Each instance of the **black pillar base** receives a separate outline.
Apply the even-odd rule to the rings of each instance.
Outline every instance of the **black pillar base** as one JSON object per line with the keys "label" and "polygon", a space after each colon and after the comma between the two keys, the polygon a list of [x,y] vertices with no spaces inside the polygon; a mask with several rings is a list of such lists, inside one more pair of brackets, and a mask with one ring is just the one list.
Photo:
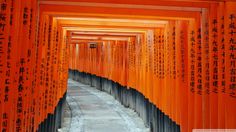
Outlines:
{"label": "black pillar base", "polygon": [[61,128],[63,115],[64,105],[66,102],[66,92],[63,97],[64,98],[61,98],[58,104],[55,109],[53,114],[48,114],[47,118],[40,124],[37,130],[37,132],[57,132],[58,129]]}

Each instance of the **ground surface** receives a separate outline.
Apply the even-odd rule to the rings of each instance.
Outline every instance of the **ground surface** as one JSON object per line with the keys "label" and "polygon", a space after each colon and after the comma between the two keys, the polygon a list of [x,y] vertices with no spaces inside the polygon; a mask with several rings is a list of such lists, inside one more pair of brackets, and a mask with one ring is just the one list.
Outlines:
{"label": "ground surface", "polygon": [[110,95],[104,92],[102,92],[92,87],[70,80],[69,79],[68,84],[67,107],[65,111],[63,127],[58,131],[63,132],[149,132],[149,129],[145,127],[143,122],[133,110],[124,107]]}

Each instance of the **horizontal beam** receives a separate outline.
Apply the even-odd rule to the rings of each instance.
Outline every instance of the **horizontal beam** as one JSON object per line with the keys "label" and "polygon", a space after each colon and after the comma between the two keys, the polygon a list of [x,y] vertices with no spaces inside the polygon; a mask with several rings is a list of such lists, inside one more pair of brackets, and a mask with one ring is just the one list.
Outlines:
{"label": "horizontal beam", "polygon": [[71,40],[78,40],[82,39],[97,40],[107,40],[112,39],[110,40],[119,39],[126,39],[131,37],[132,36],[125,37],[127,36],[92,36],[88,35],[90,36],[71,36]]}
{"label": "horizontal beam", "polygon": [[106,35],[121,36],[135,36],[138,34],[128,33],[123,33],[109,32],[72,32],[71,35],[82,35],[80,34],[87,35]]}
{"label": "horizontal beam", "polygon": [[55,19],[62,25],[74,25],[81,26],[79,25],[86,26],[102,26],[102,27],[106,26],[109,27],[107,26],[113,27],[111,26],[118,27],[127,27],[148,28],[163,27],[169,22],[162,22],[162,24],[160,23],[148,23],[147,21],[147,23],[129,22],[119,22],[113,21],[115,22],[101,21],[97,21],[83,20],[79,21],[81,20],[67,20]]}
{"label": "horizontal beam", "polygon": [[91,28],[75,27],[63,27],[63,29],[69,32],[82,32],[80,31],[85,32],[107,32],[122,33],[132,33],[136,34],[140,33],[144,33],[148,31],[147,29],[140,29],[126,28],[122,29],[124,28]]}
{"label": "horizontal beam", "polygon": [[155,28],[156,29],[162,29],[166,26],[162,25],[163,26],[150,27],[140,27],[132,26],[134,27],[130,26],[114,26],[100,25],[88,25],[74,24],[62,24],[60,23],[59,25],[64,28],[71,27],[75,27],[90,28],[111,28],[124,29],[128,29],[132,28],[133,29],[138,29],[136,30],[141,29],[146,29],[146,30]]}
{"label": "horizontal beam", "polygon": [[68,14],[72,14],[76,15],[77,13],[78,17],[80,13],[85,14],[90,14],[97,15],[102,14],[107,16],[108,17],[111,15],[124,15],[132,17],[147,16],[152,16],[158,19],[166,19],[164,20],[173,19],[186,19],[197,18],[200,16],[200,12],[190,11],[180,11],[166,10],[146,9],[134,9],[128,8],[122,7],[124,8],[100,7],[88,7],[80,6],[60,5],[53,5],[55,6],[49,5],[40,5],[40,11],[46,15],[57,16],[57,17],[61,15],[64,16],[65,16]]}
{"label": "horizontal beam", "polygon": [[219,1],[213,0],[144,0],[146,1],[142,0],[40,0],[40,4],[77,4],[75,3],[82,5],[91,5],[89,6],[96,4],[101,6],[105,6],[108,4],[116,5],[117,6],[125,4],[126,5],[141,5],[146,6],[150,5],[167,6],[172,6],[187,7],[204,8],[210,7],[209,6],[210,4],[219,2],[224,0],[217,0]]}
{"label": "horizontal beam", "polygon": [[98,37],[128,37],[137,36],[135,35],[128,35],[118,34],[114,35],[110,34],[99,34],[101,35],[97,34],[73,34],[73,32],[71,36],[73,37],[80,36],[85,36]]}

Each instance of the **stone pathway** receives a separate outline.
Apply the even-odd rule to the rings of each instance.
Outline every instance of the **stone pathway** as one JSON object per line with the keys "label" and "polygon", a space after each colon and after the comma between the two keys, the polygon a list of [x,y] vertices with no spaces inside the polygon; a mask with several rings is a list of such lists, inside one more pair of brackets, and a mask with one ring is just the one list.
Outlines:
{"label": "stone pathway", "polygon": [[88,86],[72,80],[68,80],[68,92],[67,96],[68,108],[65,113],[65,119],[61,129],[60,128],[59,132],[149,132],[149,129],[145,127],[143,122],[133,110],[126,108],[117,101],[110,95],[104,92],[98,90],[93,87]]}

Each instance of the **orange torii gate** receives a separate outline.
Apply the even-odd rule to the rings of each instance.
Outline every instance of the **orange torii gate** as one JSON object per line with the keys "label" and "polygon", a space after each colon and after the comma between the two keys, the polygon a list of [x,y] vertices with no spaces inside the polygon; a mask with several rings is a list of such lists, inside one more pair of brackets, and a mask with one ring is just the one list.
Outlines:
{"label": "orange torii gate", "polygon": [[[130,1],[84,0],[41,0],[38,8],[38,0],[31,0],[24,2],[17,0],[13,1],[1,0],[0,38],[0,96],[1,100],[0,119],[0,131],[36,131],[40,124],[47,118],[48,114],[53,114],[56,106],[65,93],[67,85],[68,59],[70,52],[70,68],[97,75],[114,81],[124,86],[135,89],[141,93],[152,103],[181,127],[181,131],[190,131],[194,128],[236,128],[236,104],[236,90],[235,49],[236,30],[235,26],[236,18],[236,3],[232,1],[226,1],[202,0],[180,1],[170,0],[166,1],[138,0]],[[99,43],[96,49],[89,48],[86,42],[78,45],[69,45],[66,39],[67,33],[63,28],[80,26],[100,28],[104,26],[95,22],[91,25],[83,23],[79,24],[72,20],[57,20],[56,17],[82,17],[87,17],[133,19],[145,19],[159,21],[169,21],[162,27],[137,27],[145,29],[144,33],[134,37],[130,37],[128,41],[118,41],[112,40]],[[120,26],[114,20],[109,26],[117,29],[132,27],[130,22]]]}

